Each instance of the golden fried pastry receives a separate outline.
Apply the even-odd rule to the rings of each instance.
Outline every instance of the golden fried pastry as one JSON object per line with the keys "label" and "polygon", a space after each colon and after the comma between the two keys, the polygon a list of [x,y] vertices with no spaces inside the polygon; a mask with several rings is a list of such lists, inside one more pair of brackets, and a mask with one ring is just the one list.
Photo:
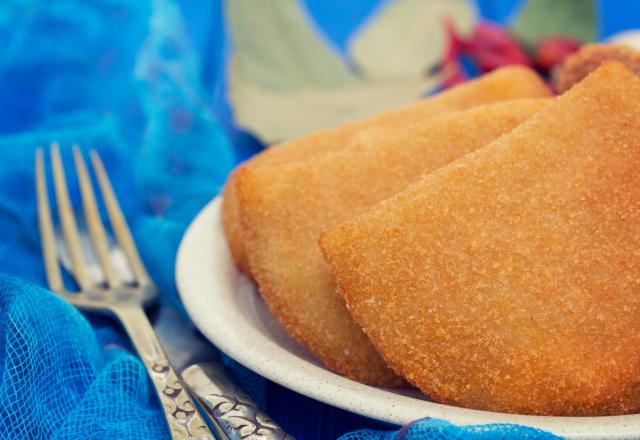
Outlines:
{"label": "golden fried pastry", "polygon": [[622,62],[629,69],[640,76],[640,54],[633,49],[624,45],[616,44],[589,44],[583,46],[576,52],[568,57],[555,71],[553,81],[555,88],[559,93],[563,93],[600,66],[603,62],[607,61],[616,60]]}
{"label": "golden fried pastry", "polygon": [[291,335],[309,348],[330,368],[346,376],[364,383],[386,386],[400,385],[400,381],[386,365],[348,313],[324,262],[317,241],[322,230],[364,212],[374,204],[402,190],[422,174],[437,168],[489,142],[522,122],[549,102],[548,99],[515,100],[475,107],[404,127],[385,137],[362,137],[360,143],[333,153],[313,157],[290,164],[245,168],[238,175],[237,187],[241,203],[241,218],[245,231],[245,245],[252,272],[267,303]]}
{"label": "golden fried pastry", "polygon": [[640,79],[617,62],[609,62],[504,137],[426,176],[403,192],[376,205],[370,212],[321,234],[321,247],[349,310],[391,367],[436,401],[485,410],[542,415],[610,415],[640,411],[640,105]]}
{"label": "golden fried pastry", "polygon": [[[323,130],[273,146],[242,166],[247,167],[288,163],[347,147],[356,135],[367,129],[374,128],[378,134],[392,133],[398,128],[451,111],[466,109],[479,104],[522,98],[536,98],[549,96],[549,90],[537,75],[527,68],[514,66],[499,69],[478,79],[407,106],[331,129]],[[237,265],[245,272],[249,273],[238,215],[238,203],[235,185],[237,170],[230,177],[223,191],[222,222],[232,255]]]}

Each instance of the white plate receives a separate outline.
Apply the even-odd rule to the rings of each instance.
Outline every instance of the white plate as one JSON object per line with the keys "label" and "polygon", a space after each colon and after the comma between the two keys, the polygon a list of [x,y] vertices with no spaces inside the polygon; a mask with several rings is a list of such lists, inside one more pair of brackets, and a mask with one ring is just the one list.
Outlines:
{"label": "white plate", "polygon": [[187,230],[178,252],[176,273],[178,288],[183,302],[194,323],[209,340],[229,356],[264,377],[299,393],[334,406],[372,418],[400,425],[425,417],[445,419],[457,425],[500,423],[512,423],[535,427],[572,439],[623,439],[640,438],[640,415],[608,417],[549,417],[516,415],[473,410],[430,402],[418,393],[410,390],[402,391],[384,389],[363,385],[340,376],[326,369],[304,348],[289,337],[271,314],[250,281],[236,270],[230,256],[220,222],[221,198],[216,198],[203,209]]}

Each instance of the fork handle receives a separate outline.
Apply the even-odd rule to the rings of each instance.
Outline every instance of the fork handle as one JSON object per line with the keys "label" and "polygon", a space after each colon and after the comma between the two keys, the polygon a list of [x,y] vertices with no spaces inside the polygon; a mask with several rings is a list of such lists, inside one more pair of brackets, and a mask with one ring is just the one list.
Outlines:
{"label": "fork handle", "polygon": [[204,410],[205,414],[231,438],[242,440],[296,440],[288,434],[260,409],[252,399],[238,388],[226,375],[222,365],[214,362],[203,363],[194,364],[182,371],[181,375],[187,385],[199,401]]}
{"label": "fork handle", "polygon": [[139,306],[132,305],[123,307],[118,307],[113,310],[128,334],[145,366],[160,399],[173,440],[211,440],[215,439],[193,402],[186,388],[171,366],[143,309]]}

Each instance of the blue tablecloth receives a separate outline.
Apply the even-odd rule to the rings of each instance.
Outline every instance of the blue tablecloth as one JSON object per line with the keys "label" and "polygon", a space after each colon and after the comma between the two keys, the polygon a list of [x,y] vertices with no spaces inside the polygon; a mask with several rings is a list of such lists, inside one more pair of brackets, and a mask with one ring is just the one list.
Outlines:
{"label": "blue tablecloth", "polygon": [[[36,222],[33,158],[35,147],[59,140],[70,168],[69,146],[78,142],[83,149],[98,148],[106,163],[148,268],[161,288],[163,306],[180,308],[173,277],[174,256],[182,234],[199,209],[218,192],[229,170],[238,162],[263,148],[254,138],[234,127],[225,97],[225,63],[228,51],[220,0],[204,1],[64,0],[5,0],[0,7],[0,271],[10,275],[0,277],[0,435],[4,438],[161,438],[167,434],[141,364],[131,355],[128,343],[109,321],[89,315],[93,331],[84,317],[38,286],[45,286]],[[328,439],[363,427],[391,431],[395,428],[319,403],[268,382],[262,396],[268,413],[298,439]],[[346,37],[382,0],[306,0],[310,14],[338,48],[344,49]],[[441,421],[419,423],[402,431],[403,438],[449,438],[454,432],[462,438],[511,438],[515,431],[462,432]],[[636,24],[629,21],[640,4],[624,4],[624,14],[612,1],[601,2],[601,37]],[[480,1],[481,14],[495,20],[504,19],[520,3],[516,1]],[[384,438],[372,432],[353,434],[349,438]],[[71,196],[78,203],[77,189]]]}

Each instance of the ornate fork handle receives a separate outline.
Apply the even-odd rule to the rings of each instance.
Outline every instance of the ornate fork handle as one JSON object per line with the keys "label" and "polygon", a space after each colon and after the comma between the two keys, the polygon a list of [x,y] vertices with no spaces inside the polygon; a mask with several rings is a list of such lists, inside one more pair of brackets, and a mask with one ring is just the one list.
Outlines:
{"label": "ornate fork handle", "polygon": [[169,363],[166,354],[161,347],[153,329],[141,307],[134,305],[129,306],[114,307],[113,310],[130,337],[152,380],[163,407],[173,440],[214,440],[205,422],[197,410],[187,390]]}
{"label": "ornate fork handle", "polygon": [[262,411],[251,398],[235,386],[225,375],[222,365],[214,363],[193,364],[182,372],[182,376],[207,413],[221,428],[230,438],[246,440],[296,440],[288,434]]}

